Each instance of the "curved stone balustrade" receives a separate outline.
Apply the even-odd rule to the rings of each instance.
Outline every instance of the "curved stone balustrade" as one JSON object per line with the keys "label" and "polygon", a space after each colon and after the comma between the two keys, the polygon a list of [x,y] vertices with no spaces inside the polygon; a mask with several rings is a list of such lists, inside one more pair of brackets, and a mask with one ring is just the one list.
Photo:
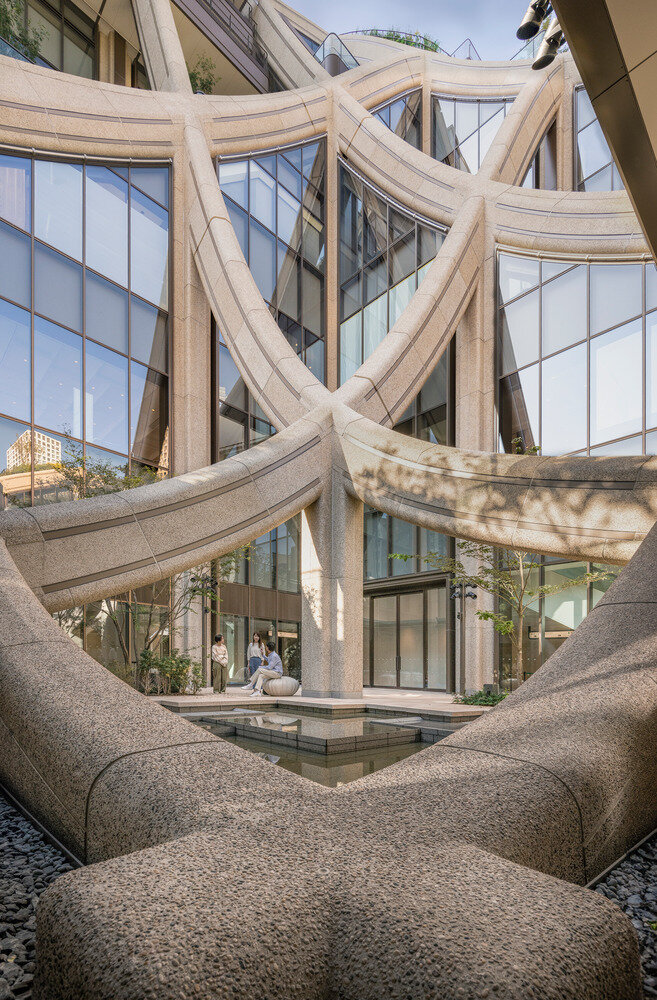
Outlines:
{"label": "curved stone balustrade", "polygon": [[[420,389],[460,320],[490,291],[495,245],[581,256],[645,254],[646,245],[625,194],[586,195],[515,188],[552,114],[565,133],[573,79],[564,58],[539,75],[516,63],[466,63],[372,39],[356,40],[364,64],[330,80],[269,1],[261,0],[255,16],[273,61],[298,91],[247,98],[208,98],[192,95],[168,0],[135,0],[137,24],[154,92],[127,91],[0,58],[3,142],[76,156],[164,157],[173,161],[175,280],[187,288],[195,271],[245,383],[281,433],[226,462],[120,495],[0,514],[0,695],[0,778],[89,867],[60,878],[39,906],[36,1000],[266,996],[315,1000],[418,996],[631,1000],[641,991],[637,947],[630,924],[612,904],[580,888],[656,825],[652,791],[657,777],[653,722],[657,709],[654,563],[657,552],[655,460],[514,457],[430,446],[388,430]],[[466,538],[609,562],[632,561],[580,628],[524,687],[466,731],[355,784],[329,791],[285,773],[175,717],[127,687],[67,640],[47,612],[139,587],[221,555],[303,510],[330,559],[327,588],[333,595],[361,566],[339,537],[357,538],[358,501],[411,521]],[[229,221],[211,157],[266,149],[326,134],[329,157],[341,156],[406,209],[451,227],[448,237],[412,301],[378,349],[338,392],[331,395],[294,355],[260,298]],[[459,173],[402,143],[365,109],[420,85],[426,92],[517,97],[478,174]],[[353,618],[342,630],[342,653],[360,666]],[[188,338],[196,327],[185,297],[176,322]],[[262,957],[267,935],[285,945]],[[332,605],[323,630],[336,630]]]}

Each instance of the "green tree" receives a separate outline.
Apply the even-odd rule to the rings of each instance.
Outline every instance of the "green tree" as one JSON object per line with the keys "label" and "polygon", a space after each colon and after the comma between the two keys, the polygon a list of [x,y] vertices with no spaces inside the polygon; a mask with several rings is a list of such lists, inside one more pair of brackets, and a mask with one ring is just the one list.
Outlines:
{"label": "green tree", "polygon": [[201,55],[197,59],[193,67],[187,66],[190,82],[192,89],[195,93],[200,92],[207,94],[212,94],[216,84],[221,78],[217,74],[215,65],[209,57]]}
{"label": "green tree", "polygon": [[30,27],[26,20],[24,0],[0,0],[0,36],[34,62],[37,58],[42,42],[47,36],[47,31],[43,28],[36,28]]}
{"label": "green tree", "polygon": [[[512,678],[518,684],[524,679],[523,635],[525,616],[541,597],[555,595],[584,584],[610,579],[614,574],[608,571],[586,572],[557,584],[538,584],[541,555],[502,547],[495,547],[467,541],[459,541],[455,544],[460,553],[475,564],[474,569],[468,570],[460,558],[446,557],[430,551],[423,560],[436,572],[450,574],[453,584],[477,589],[492,595],[499,610],[493,611],[476,610],[478,620],[489,622],[500,635],[508,637],[512,650]],[[401,559],[415,558],[411,556],[394,556]]]}

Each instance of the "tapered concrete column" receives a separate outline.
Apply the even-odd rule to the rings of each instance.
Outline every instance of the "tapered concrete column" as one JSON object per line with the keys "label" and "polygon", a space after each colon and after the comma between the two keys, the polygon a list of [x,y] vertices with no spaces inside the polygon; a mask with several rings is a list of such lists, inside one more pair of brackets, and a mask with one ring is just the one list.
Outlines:
{"label": "tapered concrete column", "polygon": [[363,588],[363,504],[346,494],[339,473],[334,472],[330,484],[320,498],[302,513],[302,687],[304,696],[319,697],[351,698],[362,696]]}

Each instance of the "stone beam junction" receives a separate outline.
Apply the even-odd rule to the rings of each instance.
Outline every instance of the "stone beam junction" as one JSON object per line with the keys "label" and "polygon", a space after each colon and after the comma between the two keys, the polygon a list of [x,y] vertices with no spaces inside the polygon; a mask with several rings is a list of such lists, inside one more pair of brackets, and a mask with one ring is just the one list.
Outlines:
{"label": "stone beam junction", "polygon": [[[570,136],[576,74],[568,56],[538,74],[517,63],[468,63],[370,38],[352,42],[362,65],[332,79],[269,0],[261,0],[253,16],[270,61],[290,90],[250,98],[193,95],[170,4],[163,0],[135,0],[135,17],[152,91],[133,91],[2,58],[0,94],[4,146],[84,162],[170,162],[172,168],[174,401],[181,410],[194,395],[194,366],[203,363],[210,311],[250,392],[279,433],[216,466],[199,457],[208,417],[199,417],[197,443],[173,444],[175,478],[107,497],[4,512],[0,517],[0,774],[2,782],[87,866],[60,878],[39,904],[36,1000],[251,997],[358,1000],[389,997],[638,998],[641,975],[633,927],[612,905],[582,888],[655,827],[657,762],[652,724],[657,707],[654,616],[657,497],[655,459],[499,455],[479,409],[494,400],[495,325],[482,304],[494,287],[496,250],[584,261],[649,260],[647,245],[624,192],[584,195],[519,187],[550,120]],[[326,791],[271,766],[171,715],[116,679],[62,635],[50,612],[144,586],[217,557],[303,512],[303,687],[316,694],[350,698],[362,688],[362,524],[364,504],[448,535],[565,557],[629,565],[581,626],[541,670],[494,712],[421,754],[345,788]],[[380,344],[340,388],[334,362],[323,385],[294,353],[264,303],[242,252],[217,180],[214,159],[265,152],[322,136],[327,148],[327,221],[336,215],[339,158],[405,211],[448,231],[420,287]],[[514,100],[477,173],[458,172],[407,144],[367,110],[412,88],[473,96],[501,94]],[[431,445],[391,430],[439,359],[458,325],[474,391],[461,402],[458,449]],[[337,351],[337,297],[328,290],[328,357]],[[244,848],[265,839],[277,850],[257,865]],[[565,141],[557,173],[573,172]],[[269,935],[282,943],[276,955],[262,955]],[[335,247],[327,256],[335,277]]]}

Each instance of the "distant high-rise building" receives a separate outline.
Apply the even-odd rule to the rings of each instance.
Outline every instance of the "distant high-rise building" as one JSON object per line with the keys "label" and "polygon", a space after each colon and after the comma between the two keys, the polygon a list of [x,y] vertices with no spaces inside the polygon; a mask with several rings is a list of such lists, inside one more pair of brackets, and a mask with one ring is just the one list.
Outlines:
{"label": "distant high-rise building", "polygon": [[[53,464],[61,461],[61,441],[35,429],[34,434],[34,453],[35,465]],[[31,464],[31,431],[27,428],[6,451],[6,465],[7,471]]]}

